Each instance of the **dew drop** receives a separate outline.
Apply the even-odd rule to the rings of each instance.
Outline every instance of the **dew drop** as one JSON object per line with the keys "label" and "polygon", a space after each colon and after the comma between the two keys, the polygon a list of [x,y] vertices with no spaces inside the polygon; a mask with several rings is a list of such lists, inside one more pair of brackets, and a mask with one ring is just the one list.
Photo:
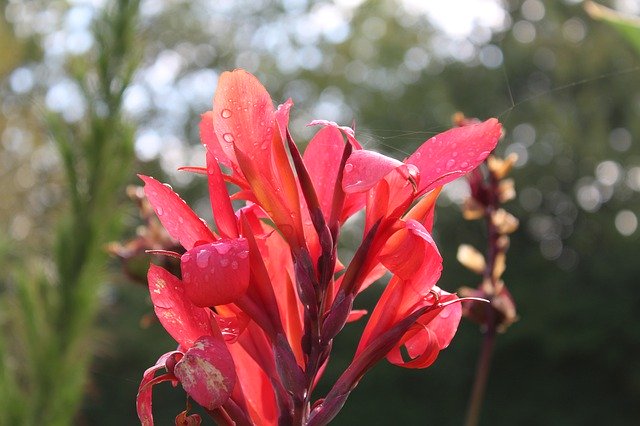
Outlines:
{"label": "dew drop", "polygon": [[185,223],[184,222],[184,221],[183,217],[179,216],[178,218],[178,222],[181,224]]}
{"label": "dew drop", "polygon": [[230,133],[225,133],[223,136],[224,141],[226,141],[228,143],[232,143],[234,140],[234,138],[232,134]]}
{"label": "dew drop", "polygon": [[237,261],[233,261],[231,264],[231,268],[235,270],[239,269],[238,268],[238,263]]}
{"label": "dew drop", "polygon": [[190,254],[189,253],[185,253],[182,257],[182,259],[181,257],[182,262],[189,262],[190,258]]}
{"label": "dew drop", "polygon": [[484,159],[488,156],[490,152],[488,151],[484,151],[480,153],[477,158],[477,161],[484,161]]}
{"label": "dew drop", "polygon": [[202,251],[199,251],[196,257],[196,263],[198,267],[202,268],[206,268],[208,265],[209,258],[210,254],[209,252],[205,250],[200,250]]}
{"label": "dew drop", "polygon": [[230,251],[231,247],[231,245],[227,244],[219,244],[221,245],[216,245],[215,247],[217,251],[220,255],[224,255],[228,253]]}
{"label": "dew drop", "polygon": [[172,186],[171,185],[167,183],[163,183],[163,185],[171,190],[173,190]]}
{"label": "dew drop", "polygon": [[446,164],[446,168],[448,169],[452,169],[455,164],[455,160],[451,159],[449,159]]}
{"label": "dew drop", "polygon": [[463,168],[463,169],[468,167],[469,165],[469,163],[465,161],[464,161],[460,163],[460,167]]}
{"label": "dew drop", "polygon": [[354,165],[350,163],[349,163],[344,166],[345,173],[346,172],[350,172],[354,169]]}
{"label": "dew drop", "polygon": [[232,113],[231,110],[227,109],[223,109],[221,112],[221,116],[226,119],[230,117],[231,117]]}
{"label": "dew drop", "polygon": [[266,141],[261,145],[261,148],[262,150],[266,150],[267,149],[269,145],[268,141]]}
{"label": "dew drop", "polygon": [[221,258],[223,259],[220,259],[220,265],[223,267],[225,267],[229,265],[229,259],[225,258]]}
{"label": "dew drop", "polygon": [[162,207],[158,207],[156,211],[158,216],[162,216],[164,213],[164,211]]}
{"label": "dew drop", "polygon": [[454,159],[455,158],[458,156],[458,152],[456,151],[455,151],[451,153],[451,155]]}
{"label": "dew drop", "polygon": [[451,310],[450,309],[444,308],[439,314],[440,317],[444,319],[448,318],[450,315],[451,314]]}
{"label": "dew drop", "polygon": [[246,259],[248,257],[249,253],[247,250],[244,250],[237,253],[237,257],[241,259]]}

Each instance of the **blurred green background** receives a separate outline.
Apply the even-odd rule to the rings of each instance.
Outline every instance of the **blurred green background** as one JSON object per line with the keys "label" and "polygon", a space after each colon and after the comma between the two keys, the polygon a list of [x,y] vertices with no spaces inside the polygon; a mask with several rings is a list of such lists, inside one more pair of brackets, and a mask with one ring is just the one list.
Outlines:
{"label": "blurred green background", "polygon": [[[506,207],[520,219],[520,229],[513,237],[504,278],[516,301],[520,320],[498,338],[481,425],[628,425],[640,422],[640,279],[638,215],[640,203],[640,51],[614,27],[588,16],[579,0],[458,0],[212,1],[148,0],[140,2],[93,0],[55,1],[3,1],[0,22],[0,200],[0,288],[4,399],[29,406],[29,375],[19,369],[38,361],[62,394],[66,375],[32,353],[41,350],[14,315],[26,306],[20,288],[36,270],[43,280],[34,297],[45,307],[64,286],[65,245],[54,255],[52,248],[74,232],[73,209],[67,190],[69,169],[79,174],[78,193],[93,197],[82,185],[106,164],[104,198],[94,212],[112,208],[118,216],[88,220],[87,229],[114,229],[91,240],[102,252],[106,241],[131,238],[140,224],[134,204],[126,200],[123,183],[138,183],[135,172],[149,174],[172,184],[204,218],[210,217],[204,181],[175,169],[204,162],[198,136],[199,114],[209,109],[220,72],[242,66],[259,77],[277,102],[294,99],[291,126],[294,137],[302,145],[313,133],[303,125],[315,118],[356,125],[356,134],[363,144],[402,159],[432,135],[449,127],[455,111],[478,118],[499,117],[507,132],[497,151],[520,155],[513,174],[519,196]],[[126,278],[117,262],[96,255],[98,273],[85,280],[84,302],[92,306],[74,352],[56,351],[71,367],[76,356],[85,356],[89,378],[81,384],[80,411],[63,421],[35,417],[35,424],[135,425],[135,396],[142,372],[175,345],[157,323],[141,327],[152,310],[145,287]],[[427,370],[404,370],[383,362],[365,377],[334,424],[462,424],[481,339],[476,325],[463,321],[451,347]],[[477,278],[456,262],[455,253],[461,242],[483,247],[484,234],[480,222],[463,222],[459,205],[468,191],[464,180],[448,185],[440,199],[435,235],[445,261],[440,287],[452,291],[463,285],[475,286]],[[156,387],[155,410],[159,425],[172,424],[184,401],[181,391],[166,384]],[[336,345],[326,381],[336,377],[352,355],[361,324],[349,324]],[[634,0],[601,2],[623,13],[640,16],[640,3]],[[54,336],[74,313],[56,301],[58,326],[46,332]],[[85,141],[70,167],[60,155],[61,147],[74,145]],[[356,305],[369,308],[380,288],[375,287]],[[91,152],[95,139],[105,140],[100,156]],[[135,165],[122,166],[122,159],[135,153]],[[61,407],[75,412],[71,401]]]}

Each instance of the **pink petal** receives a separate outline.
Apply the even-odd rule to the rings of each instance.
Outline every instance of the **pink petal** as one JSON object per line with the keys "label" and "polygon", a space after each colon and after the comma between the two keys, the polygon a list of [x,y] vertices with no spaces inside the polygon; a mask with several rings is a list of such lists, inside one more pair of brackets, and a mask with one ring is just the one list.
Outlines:
{"label": "pink petal", "polygon": [[346,193],[362,192],[371,188],[389,173],[396,168],[404,164],[399,161],[373,151],[363,150],[356,150],[350,156],[345,165],[342,184],[343,188]]}
{"label": "pink petal", "polygon": [[211,231],[206,225],[187,205],[169,186],[163,184],[151,177],[138,175],[145,183],[144,191],[147,198],[153,207],[160,221],[171,236],[180,242],[183,247],[188,250],[195,246],[198,241],[210,242],[215,241],[215,237]]}
{"label": "pink petal", "polygon": [[212,336],[201,336],[184,355],[182,359],[175,365],[174,373],[187,393],[198,403],[209,410],[217,409],[227,401],[235,385],[236,379],[235,366],[231,355],[223,339]]}
{"label": "pink petal", "polygon": [[212,321],[210,310],[197,307],[186,298],[183,284],[180,280],[161,267],[151,264],[148,273],[148,279],[150,295],[154,306],[154,311],[165,329],[182,347],[189,348],[200,336],[212,334],[211,320]]}
{"label": "pink petal", "polygon": [[250,274],[249,246],[245,237],[235,239],[225,239],[212,243],[200,245],[188,251],[182,256],[181,267],[184,285],[187,297],[197,306],[203,307],[221,305],[234,302],[245,293],[248,287]]}
{"label": "pink petal", "polygon": [[428,140],[413,154],[404,162],[416,165],[420,171],[420,181],[419,192],[423,193],[434,188],[445,184],[467,173],[477,167],[490,153],[495,147],[501,134],[501,125],[494,117],[478,124],[454,128],[433,137]]}

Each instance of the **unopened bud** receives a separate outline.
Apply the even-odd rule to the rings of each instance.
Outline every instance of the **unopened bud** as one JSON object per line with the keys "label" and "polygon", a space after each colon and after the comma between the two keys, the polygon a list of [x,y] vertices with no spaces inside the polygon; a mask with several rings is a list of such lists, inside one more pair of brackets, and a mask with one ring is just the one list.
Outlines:
{"label": "unopened bud", "polygon": [[518,219],[503,209],[498,209],[493,213],[491,218],[493,224],[498,230],[499,234],[510,234],[514,232],[518,227],[519,223]]}
{"label": "unopened bud", "polygon": [[503,159],[493,156],[489,156],[487,160],[487,164],[490,171],[498,180],[502,179],[509,174],[513,166],[517,162],[518,158],[517,153],[510,153],[507,157]]}
{"label": "unopened bud", "polygon": [[466,267],[472,271],[477,273],[481,275],[486,267],[486,263],[483,255],[476,249],[472,245],[463,244],[459,246],[457,253],[457,259],[462,265]]}
{"label": "unopened bud", "polygon": [[494,265],[493,269],[492,274],[494,281],[499,279],[505,271],[506,267],[506,254],[503,252],[499,252],[496,256],[494,261]]}
{"label": "unopened bud", "polygon": [[462,211],[464,219],[469,220],[475,220],[484,217],[485,211],[484,207],[478,201],[471,197],[470,197],[465,200],[463,207],[463,211]]}
{"label": "unopened bud", "polygon": [[513,179],[505,179],[500,182],[498,188],[498,193],[499,199],[501,203],[505,203],[512,200],[516,197],[515,185]]}

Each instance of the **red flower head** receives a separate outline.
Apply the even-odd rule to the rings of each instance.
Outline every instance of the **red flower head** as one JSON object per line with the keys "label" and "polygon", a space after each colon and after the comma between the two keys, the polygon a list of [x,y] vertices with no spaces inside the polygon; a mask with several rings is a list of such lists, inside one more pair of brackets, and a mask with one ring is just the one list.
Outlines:
{"label": "red flower head", "polygon": [[[149,272],[150,291],[155,310],[163,325],[179,344],[178,350],[167,354],[145,373],[138,398],[138,412],[143,423],[151,423],[151,386],[161,381],[180,382],[188,395],[221,422],[247,424],[325,424],[335,416],[349,394],[369,368],[385,357],[392,363],[414,369],[429,366],[455,335],[461,313],[459,299],[435,286],[442,269],[442,260],[431,235],[434,207],[440,186],[476,168],[496,145],[501,127],[495,119],[451,130],[431,138],[403,162],[361,148],[352,129],[321,120],[311,123],[322,127],[301,155],[287,130],[290,100],[276,109],[264,88],[252,74],[239,70],[221,75],[212,111],[203,114],[200,126],[202,141],[206,148],[207,168],[184,168],[207,176],[216,234],[167,186],[145,176],[145,192],[166,230],[187,250],[181,258],[181,279],[154,265]],[[367,311],[352,310],[355,297],[388,270],[393,275],[370,317],[351,364],[323,400],[312,401],[314,388],[326,365],[334,338],[347,322],[361,318]],[[363,240],[350,264],[343,267],[337,252],[339,232],[346,219],[364,207],[366,211]],[[184,412],[178,416],[183,423],[200,421]],[[230,200],[244,200],[246,206],[235,212]],[[239,189],[230,197],[225,183],[234,184]],[[401,357],[400,346],[406,347],[409,360]],[[155,376],[163,367],[167,373]]]}

